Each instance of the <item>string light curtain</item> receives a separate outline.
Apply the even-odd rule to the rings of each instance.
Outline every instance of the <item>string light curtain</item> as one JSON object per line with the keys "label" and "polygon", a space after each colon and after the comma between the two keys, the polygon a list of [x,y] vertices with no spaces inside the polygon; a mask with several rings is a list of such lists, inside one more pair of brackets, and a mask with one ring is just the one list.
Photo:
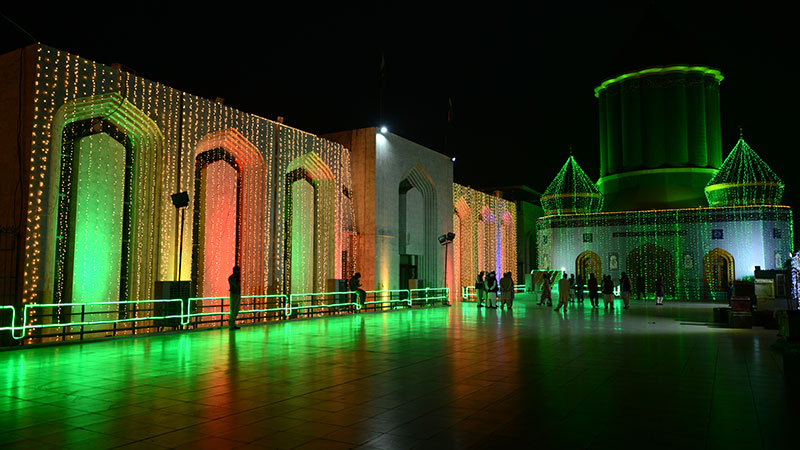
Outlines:
{"label": "string light curtain", "polygon": [[784,184],[778,176],[756,153],[741,137],[727,157],[717,173],[709,182],[705,188],[705,194],[710,206],[780,205],[784,188]]}
{"label": "string light curtain", "polygon": [[519,281],[517,274],[516,211],[516,205],[512,202],[454,183],[453,187],[454,209],[454,230],[456,234],[453,246],[459,250],[454,253],[454,265],[457,270],[458,282],[461,287],[474,285],[478,271],[495,271],[500,279],[504,272],[511,271],[515,281]]}
{"label": "string light curtain", "polygon": [[571,154],[568,159],[541,197],[541,203],[546,215],[555,214],[573,214],[597,212],[602,211],[603,197],[599,190],[580,167]]}

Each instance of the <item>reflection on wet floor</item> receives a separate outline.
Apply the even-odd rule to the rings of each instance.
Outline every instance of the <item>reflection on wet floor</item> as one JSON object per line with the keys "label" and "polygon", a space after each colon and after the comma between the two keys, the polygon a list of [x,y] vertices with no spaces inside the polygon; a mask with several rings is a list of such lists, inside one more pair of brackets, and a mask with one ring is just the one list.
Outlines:
{"label": "reflection on wet floor", "polygon": [[711,321],[711,304],[675,303],[661,307],[634,301],[631,310],[593,310],[588,303],[571,305],[565,315],[534,304],[531,296],[519,295],[513,311],[480,309],[470,302],[444,307],[257,325],[233,332],[223,329],[63,346],[0,352],[0,446],[14,448],[198,448],[515,448],[521,446],[547,448],[797,448],[788,437],[799,416],[797,381],[797,364],[784,364],[782,354],[774,352],[775,330],[721,328],[704,325]]}

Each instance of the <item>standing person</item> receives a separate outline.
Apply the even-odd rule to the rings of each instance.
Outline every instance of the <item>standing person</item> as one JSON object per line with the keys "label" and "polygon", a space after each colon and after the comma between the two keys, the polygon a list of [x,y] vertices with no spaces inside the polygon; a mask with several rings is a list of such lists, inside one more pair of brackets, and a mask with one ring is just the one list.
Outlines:
{"label": "standing person", "polygon": [[503,276],[500,281],[501,305],[501,309],[504,309],[507,305],[510,310],[511,306],[512,298],[514,288],[513,281],[511,277],[511,272],[505,272]]}
{"label": "standing person", "polygon": [[540,302],[537,303],[537,305],[545,304],[546,299],[546,306],[552,306],[551,285],[550,277],[549,273],[545,272],[543,276],[542,292]]}
{"label": "standing person", "polygon": [[621,294],[624,304],[624,309],[629,309],[630,303],[630,299],[632,291],[631,281],[627,275],[626,272],[622,272],[620,282],[621,290]]}
{"label": "standing person", "polygon": [[354,298],[359,304],[364,305],[365,300],[366,296],[366,292],[361,288],[362,284],[360,280],[361,276],[360,272],[356,272],[349,280],[349,287],[350,291],[353,291],[355,298]]}
{"label": "standing person", "polygon": [[562,306],[565,313],[570,296],[570,281],[567,277],[566,273],[564,273],[558,284],[559,294],[559,302],[554,311],[558,311]]}
{"label": "standing person", "polygon": [[575,274],[571,274],[569,280],[570,287],[569,294],[569,302],[573,302],[575,297],[573,294],[574,294],[575,287],[576,285]]}
{"label": "standing person", "polygon": [[497,309],[496,301],[498,288],[495,272],[490,272],[485,282],[485,286],[487,295],[487,303],[486,308]]}
{"label": "standing person", "polygon": [[241,278],[240,267],[237,265],[232,268],[232,274],[228,277],[230,301],[229,304],[229,330],[236,330],[241,328],[236,325],[236,321],[240,307],[241,295]]}
{"label": "standing person", "polygon": [[484,273],[482,270],[478,275],[475,283],[476,297],[478,302],[477,307],[480,308],[484,306],[483,303],[485,299],[485,295],[486,293],[485,288]]}
{"label": "standing person", "polygon": [[578,302],[583,303],[584,298],[584,294],[585,280],[582,274],[578,274],[575,287],[576,299]]}
{"label": "standing person", "polygon": [[511,284],[510,299],[508,305],[508,310],[512,310],[513,302],[515,298],[515,285],[514,281],[512,277],[512,273],[508,271],[508,276]]}
{"label": "standing person", "polygon": [[641,300],[643,295],[645,295],[645,285],[644,280],[641,275],[637,275],[637,300]]}
{"label": "standing person", "polygon": [[594,273],[591,273],[588,283],[589,296],[592,307],[595,308],[599,307],[598,286],[598,282],[596,277]]}
{"label": "standing person", "polygon": [[656,305],[663,306],[663,301],[665,294],[665,284],[663,276],[659,275],[656,282]]}
{"label": "standing person", "polygon": [[614,284],[612,279],[610,275],[605,275],[602,285],[602,289],[604,301],[604,305],[605,309],[611,308],[613,311],[614,307],[613,303],[614,301]]}

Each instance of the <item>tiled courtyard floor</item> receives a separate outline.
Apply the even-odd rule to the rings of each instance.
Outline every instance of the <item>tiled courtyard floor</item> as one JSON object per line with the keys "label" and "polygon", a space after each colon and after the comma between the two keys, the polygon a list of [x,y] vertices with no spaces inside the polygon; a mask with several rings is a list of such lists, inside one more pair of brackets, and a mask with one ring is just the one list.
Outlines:
{"label": "tiled courtyard floor", "polygon": [[535,305],[531,297],[522,295],[513,311],[478,309],[472,304],[249,326],[232,333],[222,329],[91,343],[0,352],[0,448],[9,448],[279,448],[483,448],[800,449],[800,378],[771,347],[777,338],[775,330],[738,330],[709,326],[712,304],[672,303],[663,307],[635,302],[631,310],[592,310],[588,303],[572,306],[565,316]]}

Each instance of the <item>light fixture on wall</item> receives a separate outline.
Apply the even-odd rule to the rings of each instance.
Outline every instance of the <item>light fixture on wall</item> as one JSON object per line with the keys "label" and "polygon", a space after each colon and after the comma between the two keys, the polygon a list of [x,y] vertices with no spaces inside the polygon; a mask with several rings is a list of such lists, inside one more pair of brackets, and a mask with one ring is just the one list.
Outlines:
{"label": "light fixture on wall", "polygon": [[386,126],[382,126],[380,129],[380,133],[383,134],[389,133],[388,132],[388,128]]}

